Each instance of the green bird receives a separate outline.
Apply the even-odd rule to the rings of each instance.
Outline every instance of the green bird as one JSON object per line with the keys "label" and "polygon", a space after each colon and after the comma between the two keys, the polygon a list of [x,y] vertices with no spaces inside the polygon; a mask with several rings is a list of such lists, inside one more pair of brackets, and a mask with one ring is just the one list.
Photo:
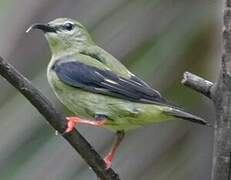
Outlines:
{"label": "green bird", "polygon": [[34,24],[27,30],[35,29],[39,29],[43,31],[48,42],[52,55],[51,59],[47,68],[47,75],[49,83],[58,99],[73,113],[73,117],[67,117],[67,128],[65,133],[71,132],[76,125],[80,123],[92,125],[93,126],[106,128],[114,132],[116,132],[117,136],[116,140],[107,156],[105,158],[106,168],[110,167],[117,148],[124,137],[125,132],[142,126],[179,118],[205,125],[207,122],[203,119],[169,103],[157,90],[155,90],[142,80],[133,74],[113,56],[98,46],[97,46],[84,26],[75,20],[67,18],[58,18],[46,24]]}

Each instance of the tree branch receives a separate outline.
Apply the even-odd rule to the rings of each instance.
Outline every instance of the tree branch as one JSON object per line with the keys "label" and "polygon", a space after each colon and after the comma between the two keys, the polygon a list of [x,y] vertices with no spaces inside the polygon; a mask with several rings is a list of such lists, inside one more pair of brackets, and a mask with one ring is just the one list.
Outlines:
{"label": "tree branch", "polygon": [[182,83],[203,94],[212,99],[216,110],[216,119],[214,123],[214,142],[213,159],[211,180],[230,180],[231,174],[231,112],[231,0],[225,0],[224,14],[223,41],[223,49],[220,75],[217,81],[213,87],[212,83],[205,80],[190,73],[185,73]]}
{"label": "tree branch", "polygon": [[[28,80],[21,74],[12,66],[2,58],[0,56],[0,74],[26,97],[37,110],[41,113],[54,129],[56,129],[61,135],[66,128],[66,121],[64,116],[55,110],[53,106],[49,101],[39,90],[34,87],[29,80]],[[119,177],[111,168],[106,170],[104,162],[99,155],[77,130],[75,130],[70,133],[62,135],[69,143],[83,158],[94,171],[99,178],[103,180],[119,180]]]}
{"label": "tree branch", "polygon": [[186,86],[187,86],[204,95],[209,98],[211,98],[211,88],[213,85],[213,83],[202,78],[189,72],[185,72],[183,76],[182,83],[183,84]]}
{"label": "tree branch", "polygon": [[223,21],[224,25],[223,30],[223,49],[220,75],[216,84],[216,87],[214,91],[214,97],[213,99],[216,110],[215,132],[214,141],[213,163],[212,176],[212,180],[230,180],[230,174],[231,166],[230,168],[231,160],[230,154],[231,150],[231,0],[226,0],[224,7],[224,14]]}

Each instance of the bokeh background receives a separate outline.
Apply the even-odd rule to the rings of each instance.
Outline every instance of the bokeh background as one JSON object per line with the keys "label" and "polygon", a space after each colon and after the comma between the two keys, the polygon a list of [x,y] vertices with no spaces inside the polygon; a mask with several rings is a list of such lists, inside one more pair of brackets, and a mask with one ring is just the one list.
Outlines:
{"label": "bokeh background", "polygon": [[[63,106],[58,103],[47,83],[46,74],[46,66],[50,57],[49,48],[41,32],[36,31],[26,34],[26,29],[34,22],[47,22],[57,17],[67,17],[76,18],[88,28],[97,43],[120,60],[135,74],[139,76],[166,96],[172,101],[201,116],[213,122],[214,118],[214,113],[211,103],[204,97],[181,85],[182,73],[187,70],[195,73],[212,81],[216,80],[218,74],[221,48],[221,24],[222,2],[213,0],[93,0],[19,0],[0,0],[0,55],[7,59],[21,72],[32,81],[35,86],[44,92],[61,111]],[[50,127],[39,113],[31,106],[27,100],[23,97],[4,80],[0,77],[0,180],[95,180],[96,177],[86,164],[64,139],[56,135],[54,130]],[[212,128],[202,126],[183,121],[172,121],[144,127],[128,133],[119,150],[112,167],[121,175],[122,180],[210,180],[213,132]],[[114,135],[106,130],[83,126],[78,126],[80,131],[90,142],[100,154],[105,155],[111,145]]]}

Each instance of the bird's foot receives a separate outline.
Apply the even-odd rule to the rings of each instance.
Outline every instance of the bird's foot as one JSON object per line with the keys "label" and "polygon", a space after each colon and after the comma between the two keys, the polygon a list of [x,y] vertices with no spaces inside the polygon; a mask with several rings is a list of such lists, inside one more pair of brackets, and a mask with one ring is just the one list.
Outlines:
{"label": "bird's foot", "polygon": [[107,169],[111,168],[112,164],[113,156],[110,152],[104,159],[105,165],[106,165],[106,169]]}
{"label": "bird's foot", "polygon": [[112,146],[111,150],[110,151],[104,159],[105,165],[106,165],[106,169],[108,169],[112,166],[112,162],[115,155],[117,149],[124,137],[125,133],[124,131],[117,131],[117,136],[116,140]]}
{"label": "bird's foot", "polygon": [[105,123],[106,120],[102,120],[98,121],[90,120],[82,119],[78,117],[72,116],[74,117],[66,117],[67,123],[67,127],[64,133],[65,134],[70,132],[74,129],[76,125],[80,123],[85,124],[86,124],[98,127],[102,127]]}
{"label": "bird's foot", "polygon": [[78,123],[80,120],[80,118],[76,117],[66,117],[67,123],[67,127],[64,133],[68,133],[72,131]]}

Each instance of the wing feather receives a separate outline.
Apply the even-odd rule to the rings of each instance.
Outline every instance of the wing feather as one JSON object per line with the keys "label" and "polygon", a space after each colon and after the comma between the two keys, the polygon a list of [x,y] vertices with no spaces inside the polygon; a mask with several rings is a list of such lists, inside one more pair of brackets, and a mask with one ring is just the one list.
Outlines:
{"label": "wing feather", "polygon": [[52,69],[57,75],[60,80],[64,83],[74,87],[86,90],[92,92],[124,99],[137,102],[154,103],[163,103],[167,101],[163,98],[158,91],[154,90],[144,82],[138,78],[133,74],[130,79],[128,79],[119,76],[109,70],[105,70],[95,67],[79,62],[73,57],[68,56],[69,59],[60,59],[53,65]]}

